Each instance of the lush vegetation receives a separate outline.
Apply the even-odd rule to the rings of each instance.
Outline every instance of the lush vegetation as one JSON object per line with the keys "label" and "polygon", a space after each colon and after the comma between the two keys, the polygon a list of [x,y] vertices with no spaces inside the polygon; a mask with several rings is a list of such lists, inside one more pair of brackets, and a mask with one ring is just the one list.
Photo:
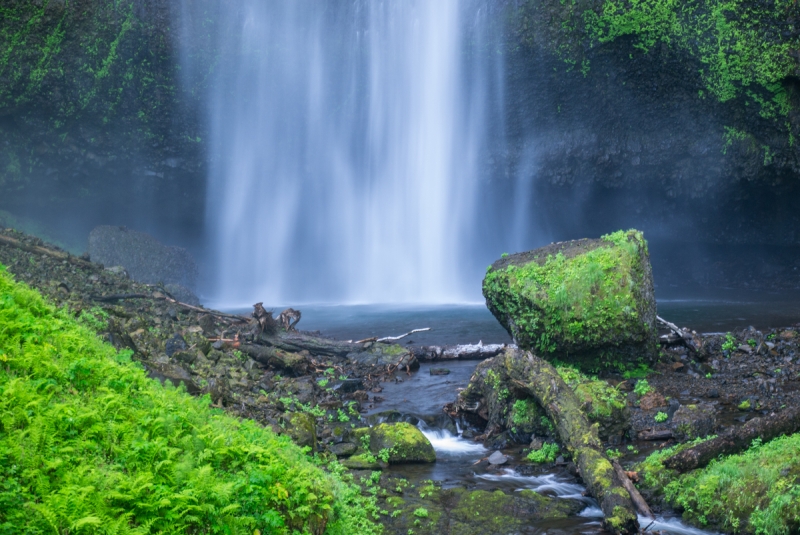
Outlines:
{"label": "lush vegetation", "polygon": [[628,35],[635,37],[635,46],[646,53],[659,43],[680,49],[697,58],[701,66],[700,74],[709,94],[723,102],[742,95],[766,117],[786,116],[789,111],[788,95],[781,82],[794,71],[797,66],[790,53],[800,47],[800,37],[796,34],[792,37],[784,37],[789,15],[796,5],[795,0],[773,0],[766,2],[755,2],[744,0],[711,0],[688,2],[676,0],[605,0],[599,13],[587,10],[584,14],[587,29],[593,39],[603,43]]}
{"label": "lush vegetation", "polygon": [[684,517],[702,525],[711,525],[736,533],[751,533],[769,535],[786,535],[800,531],[800,460],[796,454],[800,449],[800,433],[776,439],[764,444],[758,439],[745,453],[724,457],[713,461],[705,468],[680,475],[663,467],[661,460],[704,439],[651,454],[638,468],[644,476],[644,485],[657,494],[662,495],[670,505],[684,510]]}
{"label": "lush vegetation", "polygon": [[643,343],[651,337],[651,326],[642,320],[641,304],[637,289],[643,278],[642,262],[646,262],[647,246],[641,233],[633,230],[616,232],[602,237],[605,244],[576,254],[555,254],[519,265],[512,264],[502,269],[488,269],[482,286],[490,308],[496,316],[512,318],[515,337],[521,345],[531,347],[544,356],[563,356],[590,348],[604,347],[634,340]]}
{"label": "lush vegetation", "polygon": [[549,443],[544,443],[540,449],[532,451],[525,457],[530,461],[536,463],[554,463],[559,453],[559,448],[557,444]]}
{"label": "lush vegetation", "polygon": [[320,460],[308,456],[288,439],[249,421],[241,421],[209,408],[209,398],[193,398],[181,390],[152,381],[127,353],[115,351],[65,310],[48,305],[38,293],[17,282],[0,265],[0,534],[87,533],[223,533],[228,534],[351,533],[379,533],[368,515],[376,513],[374,499],[362,497],[359,488],[347,481],[339,464],[334,461],[326,472]]}

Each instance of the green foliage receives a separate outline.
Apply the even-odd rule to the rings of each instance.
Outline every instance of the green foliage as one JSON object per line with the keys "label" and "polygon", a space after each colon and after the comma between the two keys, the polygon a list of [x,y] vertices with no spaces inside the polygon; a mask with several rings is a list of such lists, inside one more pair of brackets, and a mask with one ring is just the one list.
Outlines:
{"label": "green foliage", "polygon": [[662,461],[667,458],[688,448],[716,437],[710,436],[711,437],[700,438],[681,444],[655,451],[644,460],[633,468],[643,474],[643,480],[644,486],[657,495],[663,494],[663,490],[666,485],[677,477],[676,472],[664,468]]}
{"label": "green foliage", "polygon": [[524,346],[530,346],[545,357],[590,346],[603,346],[616,336],[625,333],[625,338],[646,339],[651,334],[649,326],[640,321],[635,293],[636,283],[635,278],[640,266],[640,255],[647,247],[641,232],[631,230],[614,232],[601,238],[609,244],[569,257],[560,253],[519,266],[511,265],[499,270],[489,270],[484,279],[483,290],[492,311],[514,319],[515,338]]}
{"label": "green foliage", "polygon": [[730,333],[726,333],[725,340],[722,345],[722,350],[725,352],[730,353],[736,350],[738,346],[738,343],[735,337]]}
{"label": "green foliage", "polygon": [[557,444],[551,443],[546,443],[538,450],[531,451],[526,458],[530,461],[536,463],[554,463],[559,453],[559,448]]}
{"label": "green foliage", "polygon": [[751,347],[755,348],[757,344],[756,340],[752,338],[751,338],[747,340],[748,345]]}
{"label": "green foliage", "polygon": [[420,507],[414,510],[413,515],[419,518],[427,518],[429,515],[428,510],[425,508]]}
{"label": "green foliage", "polygon": [[617,449],[616,448],[614,449],[607,449],[606,451],[606,455],[609,459],[613,460],[620,459],[624,454]]}
{"label": "green foliage", "polygon": [[654,420],[658,423],[662,423],[665,422],[668,418],[668,414],[661,411],[660,411],[654,416]]}
{"label": "green foliage", "polygon": [[634,388],[634,392],[640,397],[645,395],[650,392],[652,388],[649,384],[646,379],[640,379],[636,384]]}
{"label": "green foliage", "polygon": [[626,370],[623,374],[623,378],[627,380],[630,379],[643,379],[653,373],[653,370],[646,364],[641,363],[635,368]]}
{"label": "green foliage", "polygon": [[78,317],[78,322],[96,332],[100,332],[106,329],[108,322],[109,315],[106,311],[99,307],[92,307],[89,311],[85,310],[81,311]]}
{"label": "green foliage", "polygon": [[286,437],[279,436],[249,420],[237,420],[209,407],[209,398],[193,398],[180,389],[149,379],[142,368],[130,360],[130,352],[118,353],[65,311],[48,305],[39,294],[18,283],[0,265],[0,341],[4,363],[0,371],[0,533],[30,534],[51,533],[207,533],[252,534],[255,530],[272,534],[322,532],[340,534],[381,532],[368,517],[376,510],[372,499],[362,497],[359,488],[346,480],[341,466],[332,462],[327,473]]}
{"label": "green foliage", "polygon": [[512,406],[511,419],[512,424],[518,426],[525,425],[535,421],[536,417],[540,415],[541,412],[537,403],[532,399],[517,399]]}
{"label": "green foliage", "polygon": [[599,12],[587,10],[583,13],[585,28],[592,39],[600,43],[606,43],[625,36],[634,36],[636,48],[646,53],[660,44],[685,52],[696,58],[702,66],[699,72],[708,92],[723,102],[740,96],[758,106],[760,115],[769,118],[788,115],[789,110],[788,96],[780,82],[794,73],[795,65],[790,52],[800,47],[800,38],[795,34],[786,35],[778,29],[784,27],[788,12],[795,6],[794,0],[772,0],[761,4],[743,0],[701,0],[690,2],[675,0],[605,0]]}
{"label": "green foliage", "polygon": [[665,496],[669,503],[684,509],[686,517],[703,525],[714,524],[727,531],[740,531],[768,535],[785,535],[800,531],[800,487],[795,480],[800,472],[800,459],[795,453],[800,450],[800,434],[777,438],[763,445],[758,438],[746,452],[714,460],[704,469],[696,470],[672,479],[664,488]]}
{"label": "green foliage", "polygon": [[751,403],[749,399],[747,399],[743,401],[738,405],[738,409],[744,411],[750,410],[751,406]]}

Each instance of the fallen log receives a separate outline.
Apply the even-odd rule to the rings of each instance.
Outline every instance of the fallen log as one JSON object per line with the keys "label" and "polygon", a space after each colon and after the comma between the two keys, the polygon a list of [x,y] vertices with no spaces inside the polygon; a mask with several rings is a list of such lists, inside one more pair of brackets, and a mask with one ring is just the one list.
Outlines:
{"label": "fallen log", "polygon": [[740,427],[729,429],[715,438],[691,447],[663,460],[662,464],[669,469],[684,472],[705,466],[720,455],[727,455],[740,452],[750,447],[754,439],[758,438],[767,441],[785,434],[788,435],[800,431],[800,407],[793,407],[776,414],[768,416],[754,418]]}
{"label": "fallen log", "polygon": [[283,332],[270,336],[262,334],[257,338],[260,343],[290,352],[299,352],[305,350],[314,355],[320,355],[344,358],[350,353],[360,350],[361,346],[354,343],[327,339],[318,337],[305,335],[296,332],[288,333]]}
{"label": "fallen log", "polygon": [[76,257],[68,253],[46,247],[34,245],[30,245],[9,236],[0,234],[0,244],[9,245],[34,254],[42,254],[63,260],[75,265],[86,268],[94,268],[99,269],[101,267],[79,257]]}
{"label": "fallen log", "polygon": [[282,369],[287,369],[299,374],[303,374],[308,370],[309,364],[309,360],[302,355],[277,348],[251,344],[241,344],[239,349],[243,353],[247,355],[257,362],[272,367]]}
{"label": "fallen log", "polygon": [[582,404],[574,392],[561,378],[557,371],[551,364],[529,352],[513,348],[505,351],[501,358],[508,377],[513,378],[513,383],[537,401],[554,423],[561,442],[569,451],[590,494],[597,499],[604,515],[604,527],[613,533],[624,534],[638,533],[639,529],[635,507],[632,498],[604,452],[596,426],[591,425],[581,408]]}

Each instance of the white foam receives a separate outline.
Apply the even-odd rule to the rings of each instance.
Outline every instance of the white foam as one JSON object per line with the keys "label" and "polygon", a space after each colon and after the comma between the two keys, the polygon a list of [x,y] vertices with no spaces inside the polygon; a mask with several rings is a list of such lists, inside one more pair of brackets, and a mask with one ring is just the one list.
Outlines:
{"label": "white foam", "polygon": [[678,518],[667,518],[657,517],[655,521],[646,517],[639,516],[638,519],[641,529],[648,533],[651,532],[663,532],[681,535],[714,535],[717,533],[703,530],[685,525]]}
{"label": "white foam", "polygon": [[581,517],[592,518],[603,518],[604,514],[600,508],[596,506],[588,506],[577,515]]}
{"label": "white foam", "polygon": [[489,451],[480,444],[453,434],[447,430],[443,429],[439,429],[421,428],[422,433],[428,438],[437,454],[441,454],[453,456],[483,455]]}
{"label": "white foam", "polygon": [[547,474],[540,476],[524,476],[517,473],[510,469],[504,469],[502,472],[491,474],[490,473],[477,475],[478,478],[490,481],[501,482],[512,482],[522,487],[518,490],[529,489],[541,493],[548,492],[560,498],[585,500],[587,499],[583,494],[585,488],[579,484],[567,482],[559,479],[555,474]]}

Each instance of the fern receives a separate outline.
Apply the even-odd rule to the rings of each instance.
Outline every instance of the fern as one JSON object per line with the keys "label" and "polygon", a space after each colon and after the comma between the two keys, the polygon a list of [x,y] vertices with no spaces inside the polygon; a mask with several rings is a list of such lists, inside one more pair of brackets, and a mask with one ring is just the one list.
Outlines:
{"label": "fern", "polygon": [[[209,398],[193,398],[180,389],[148,379],[143,369],[97,337],[89,319],[77,320],[70,313],[47,304],[38,293],[17,282],[0,265],[0,443],[0,534],[88,533],[130,535],[185,533],[281,534],[298,533],[380,533],[380,528],[367,518],[375,499],[364,498],[338,467],[327,472],[287,439],[250,421],[240,421],[208,408]],[[94,309],[91,317],[106,319]]]}

